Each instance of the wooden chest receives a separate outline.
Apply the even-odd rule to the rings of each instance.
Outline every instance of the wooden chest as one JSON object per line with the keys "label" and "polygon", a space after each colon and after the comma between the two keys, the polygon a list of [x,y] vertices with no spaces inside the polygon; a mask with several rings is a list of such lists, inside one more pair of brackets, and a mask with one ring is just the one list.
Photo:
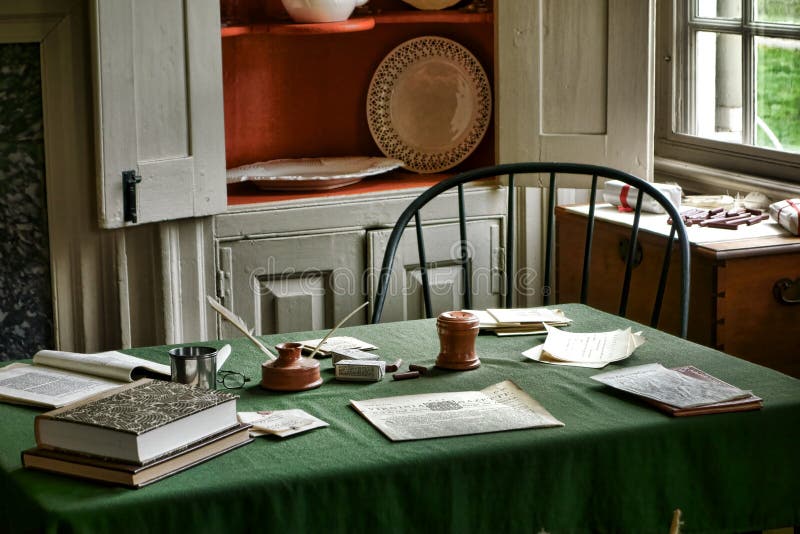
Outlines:
{"label": "wooden chest", "polygon": [[[786,236],[775,236],[739,239],[732,235],[732,240],[691,245],[691,288],[688,338],[693,341],[800,378],[800,239]],[[597,219],[595,226],[591,276],[587,304],[612,313],[618,312],[630,227],[622,222]],[[568,208],[558,207],[556,216],[556,302],[579,302],[582,259],[587,216]],[[662,235],[642,229],[639,235],[627,317],[649,325],[666,238]],[[679,252],[675,247],[659,329],[678,333]]]}

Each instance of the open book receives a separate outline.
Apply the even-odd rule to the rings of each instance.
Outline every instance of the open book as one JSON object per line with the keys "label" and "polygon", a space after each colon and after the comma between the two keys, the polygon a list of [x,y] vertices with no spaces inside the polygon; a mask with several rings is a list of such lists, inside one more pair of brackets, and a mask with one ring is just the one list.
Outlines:
{"label": "open book", "polygon": [[33,356],[33,364],[16,363],[0,368],[0,401],[53,408],[57,408],[144,377],[152,377],[170,379],[172,371],[168,365],[160,364],[114,351],[91,354],[86,354],[47,350],[42,350]]}

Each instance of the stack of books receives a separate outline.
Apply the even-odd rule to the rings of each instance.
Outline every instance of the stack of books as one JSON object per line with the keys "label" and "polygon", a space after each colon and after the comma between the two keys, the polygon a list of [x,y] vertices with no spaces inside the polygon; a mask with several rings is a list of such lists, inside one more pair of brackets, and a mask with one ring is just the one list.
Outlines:
{"label": "stack of books", "polygon": [[518,308],[475,310],[462,310],[479,316],[480,330],[494,332],[497,336],[547,334],[545,324],[552,326],[568,326],[572,321],[560,310],[541,307],[534,308]]}
{"label": "stack of books", "polygon": [[134,487],[140,487],[164,478],[252,441],[247,424],[240,424],[236,415],[236,396],[229,393],[195,388],[171,382],[142,379],[91,398],[39,415],[35,419],[35,434],[37,447],[22,452],[22,462],[25,467]]}

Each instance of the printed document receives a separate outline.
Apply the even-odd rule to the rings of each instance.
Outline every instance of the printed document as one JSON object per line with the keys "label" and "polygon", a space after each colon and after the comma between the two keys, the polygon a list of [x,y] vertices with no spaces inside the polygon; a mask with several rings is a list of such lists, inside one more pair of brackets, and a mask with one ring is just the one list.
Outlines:
{"label": "printed document", "polygon": [[562,426],[564,425],[526,393],[510,381],[505,381],[480,391],[448,392],[400,396],[358,401],[351,400],[351,405],[372,424],[392,441],[402,441],[494,432],[519,429]]}
{"label": "printed document", "polygon": [[749,397],[753,392],[743,390],[721,381],[704,380],[664,367],[660,364],[647,364],[594,375],[592,379],[615,388],[679,408],[689,408]]}
{"label": "printed document", "polygon": [[172,371],[168,365],[160,364],[114,351],[90,354],[73,353],[60,351],[42,350],[33,356],[33,365],[16,363],[0,368],[0,401],[55,408],[60,407],[146,376],[156,376],[169,379]]}

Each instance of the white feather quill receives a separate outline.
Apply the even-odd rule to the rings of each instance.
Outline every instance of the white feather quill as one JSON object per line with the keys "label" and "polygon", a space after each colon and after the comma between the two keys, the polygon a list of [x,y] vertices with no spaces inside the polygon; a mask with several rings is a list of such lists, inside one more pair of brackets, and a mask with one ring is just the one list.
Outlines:
{"label": "white feather quill", "polygon": [[308,358],[313,358],[321,348],[325,342],[336,330],[356,313],[363,308],[368,305],[368,301],[362,304],[355,309],[337,324],[328,332],[316,347]]}
{"label": "white feather quill", "polygon": [[209,295],[207,295],[207,300],[210,306],[226,320],[239,330],[264,353],[269,356],[270,359],[276,359],[276,357],[267,347],[251,334],[244,321]]}

